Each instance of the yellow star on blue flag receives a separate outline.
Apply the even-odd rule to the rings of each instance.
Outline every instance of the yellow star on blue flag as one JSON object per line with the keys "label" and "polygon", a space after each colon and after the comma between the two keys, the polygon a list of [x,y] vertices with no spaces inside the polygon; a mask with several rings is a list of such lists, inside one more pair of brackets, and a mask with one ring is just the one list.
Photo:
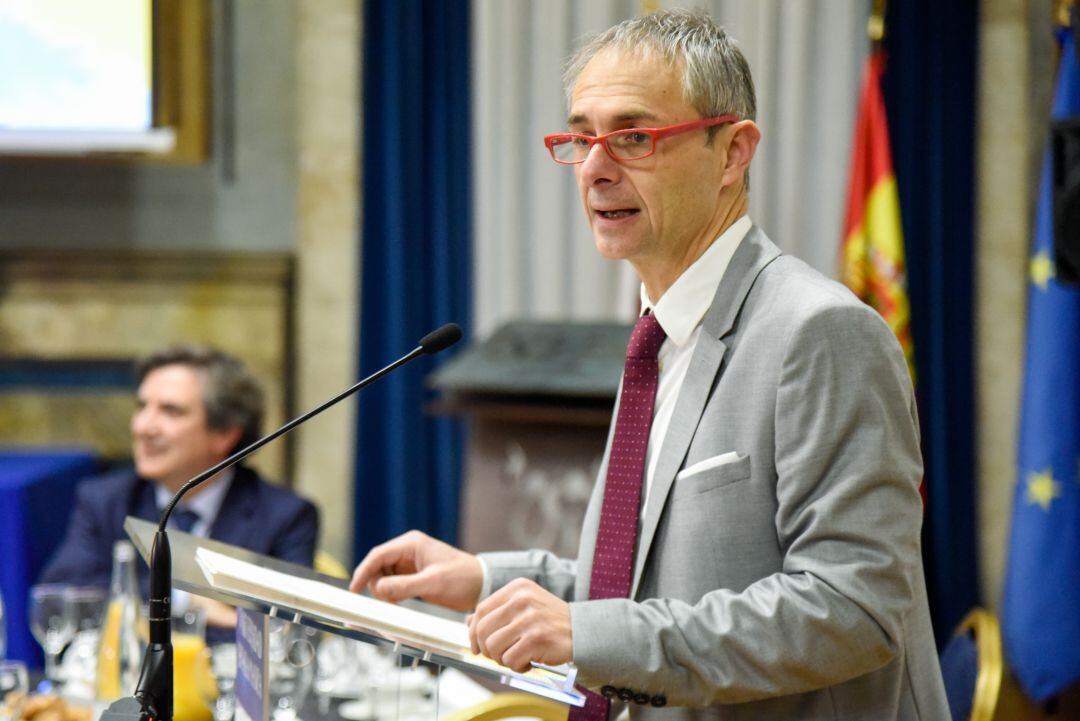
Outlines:
{"label": "yellow star on blue flag", "polygon": [[1029,260],[1029,274],[1031,282],[1044,291],[1047,289],[1049,281],[1055,277],[1055,268],[1054,261],[1045,250],[1040,250]]}
{"label": "yellow star on blue flag", "polygon": [[1040,473],[1028,473],[1026,499],[1028,503],[1040,506],[1044,511],[1048,511],[1054,499],[1061,496],[1061,484],[1054,480],[1051,469],[1047,469]]}

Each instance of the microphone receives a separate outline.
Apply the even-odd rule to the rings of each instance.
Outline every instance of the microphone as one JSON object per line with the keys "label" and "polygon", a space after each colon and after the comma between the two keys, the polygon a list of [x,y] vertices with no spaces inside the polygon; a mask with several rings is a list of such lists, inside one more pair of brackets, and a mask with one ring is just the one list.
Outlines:
{"label": "microphone", "polygon": [[169,517],[179,501],[187,492],[234,465],[265,445],[391,372],[421,355],[432,355],[446,349],[462,338],[462,330],[457,324],[448,323],[423,337],[412,351],[360,381],[317,407],[293,419],[271,433],[259,439],[188,481],[179,489],[162,512],[150,555],[149,645],[145,654],[134,696],[122,698],[112,704],[102,715],[102,721],[173,721],[173,651],[171,643],[171,553],[166,528]]}
{"label": "microphone", "polygon": [[424,353],[429,355],[437,353],[454,344],[462,337],[462,329],[456,323],[448,323],[425,336],[419,341],[419,345],[423,350]]}

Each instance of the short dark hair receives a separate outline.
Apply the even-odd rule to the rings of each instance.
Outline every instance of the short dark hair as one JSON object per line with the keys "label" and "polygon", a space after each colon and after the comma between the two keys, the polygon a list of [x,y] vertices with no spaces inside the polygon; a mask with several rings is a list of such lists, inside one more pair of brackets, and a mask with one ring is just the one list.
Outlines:
{"label": "short dark hair", "polygon": [[203,398],[208,427],[217,430],[226,430],[240,426],[243,432],[240,439],[231,452],[245,447],[260,437],[264,410],[263,390],[257,380],[240,360],[212,347],[194,344],[179,344],[154,352],[137,363],[136,373],[139,384],[154,370],[170,365],[183,365],[201,373],[205,379]]}

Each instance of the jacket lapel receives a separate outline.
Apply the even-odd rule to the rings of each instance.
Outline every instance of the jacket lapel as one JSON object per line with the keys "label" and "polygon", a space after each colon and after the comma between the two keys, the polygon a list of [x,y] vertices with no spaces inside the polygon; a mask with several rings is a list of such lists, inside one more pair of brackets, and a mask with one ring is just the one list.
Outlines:
{"label": "jacket lapel", "polygon": [[726,270],[709,309],[702,321],[702,331],[694,351],[663,442],[648,497],[647,505],[639,536],[631,598],[636,595],[656,530],[675,476],[683,464],[688,449],[704,410],[705,405],[718,378],[727,346],[722,339],[731,333],[749,291],[761,270],[781,254],[758,227],[754,225],[739,245]]}
{"label": "jacket lapel", "polygon": [[[155,523],[159,521],[162,510],[158,507],[156,497],[156,485],[153,483],[134,476],[132,481],[134,486],[128,506],[121,510],[119,519],[121,529],[127,515]],[[123,532],[120,537],[127,537]]]}
{"label": "jacket lapel", "polygon": [[[112,559],[114,538],[128,539],[127,533],[122,528],[127,515],[157,524],[159,522],[162,509],[158,508],[156,497],[156,487],[154,483],[137,477],[133,473],[132,478],[133,487],[127,507],[120,505],[118,516],[116,520],[116,532],[111,535],[102,537],[103,546],[99,550],[102,558]],[[149,568],[148,563],[136,563],[137,580],[144,598],[149,598]]]}
{"label": "jacket lapel", "polygon": [[244,466],[237,467],[231,484],[210,530],[209,535],[214,540],[245,547],[251,547],[250,541],[255,535],[258,518],[256,511],[257,497],[257,485],[252,471]]}

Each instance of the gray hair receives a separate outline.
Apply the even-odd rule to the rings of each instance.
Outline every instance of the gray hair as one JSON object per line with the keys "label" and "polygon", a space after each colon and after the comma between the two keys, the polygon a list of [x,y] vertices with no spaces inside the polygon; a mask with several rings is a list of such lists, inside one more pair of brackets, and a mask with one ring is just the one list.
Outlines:
{"label": "gray hair", "polygon": [[682,62],[684,99],[705,118],[732,113],[743,119],[754,119],[756,114],[755,92],[749,65],[733,38],[706,13],[701,10],[671,9],[627,20],[589,39],[568,61],[563,77],[568,106],[571,100],[574,86],[582,70],[595,55],[609,48],[632,53],[658,52],[673,68]]}
{"label": "gray hair", "polygon": [[150,372],[166,366],[179,365],[188,367],[203,374],[205,381],[203,398],[208,427],[217,430],[227,430],[238,426],[243,432],[232,452],[245,447],[260,437],[264,407],[263,392],[258,382],[240,360],[211,347],[191,344],[183,344],[169,347],[149,355],[137,364],[136,373],[140,385]]}

